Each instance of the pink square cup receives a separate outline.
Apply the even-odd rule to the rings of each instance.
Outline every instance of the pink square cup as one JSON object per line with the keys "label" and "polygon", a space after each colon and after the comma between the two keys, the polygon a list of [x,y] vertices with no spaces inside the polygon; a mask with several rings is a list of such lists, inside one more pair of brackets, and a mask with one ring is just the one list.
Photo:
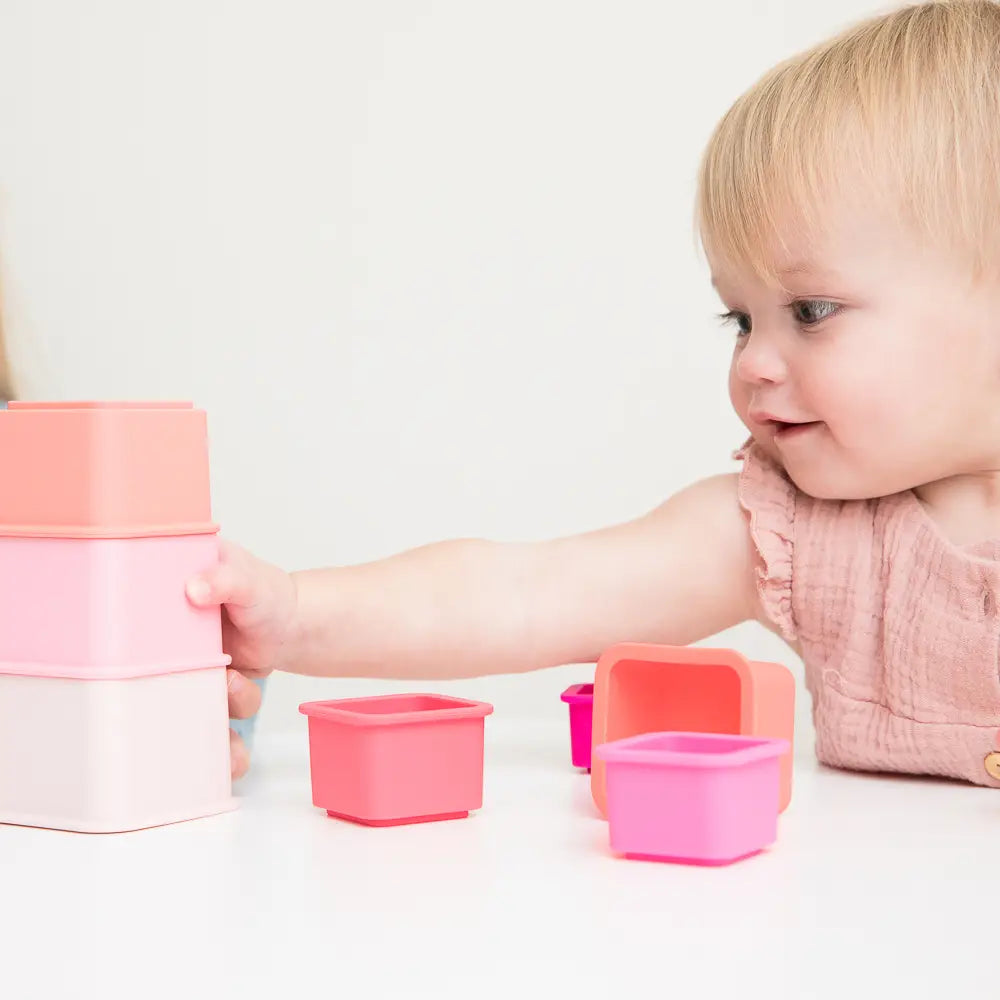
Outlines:
{"label": "pink square cup", "polygon": [[759,852],[776,841],[780,799],[780,762],[791,746],[785,739],[710,733],[664,732],[641,735],[597,746],[593,753],[606,763],[608,817],[612,850],[627,857],[707,865],[727,864]]}
{"label": "pink square cup", "polygon": [[301,704],[300,712],[308,717],[310,760],[313,803],[333,817],[371,826],[385,826],[462,818],[481,807],[483,799],[484,720],[494,709],[488,704],[434,694],[402,694]]}
{"label": "pink square cup", "polygon": [[134,537],[119,539],[87,538],[0,537],[0,674],[88,679],[122,679],[222,666],[230,662],[222,647],[221,615],[218,608],[195,608],[185,597],[187,579],[218,564],[218,539],[213,533],[186,536]]}

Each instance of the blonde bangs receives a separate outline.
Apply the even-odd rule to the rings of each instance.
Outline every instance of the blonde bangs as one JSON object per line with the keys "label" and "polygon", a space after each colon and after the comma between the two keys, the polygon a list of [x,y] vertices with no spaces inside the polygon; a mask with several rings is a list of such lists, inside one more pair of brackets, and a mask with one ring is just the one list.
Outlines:
{"label": "blonde bangs", "polygon": [[1000,273],[1000,6],[989,0],[946,0],[902,9],[867,21],[775,67],[735,102],[716,127],[701,162],[696,203],[696,227],[707,256],[726,265],[751,268],[759,277],[776,283],[791,237],[799,246],[821,236],[825,209],[835,197],[847,196],[892,213],[920,235],[962,255],[975,275]]}
{"label": "blonde bangs", "polygon": [[0,403],[6,403],[13,397],[13,388],[10,368],[3,330],[0,326]]}

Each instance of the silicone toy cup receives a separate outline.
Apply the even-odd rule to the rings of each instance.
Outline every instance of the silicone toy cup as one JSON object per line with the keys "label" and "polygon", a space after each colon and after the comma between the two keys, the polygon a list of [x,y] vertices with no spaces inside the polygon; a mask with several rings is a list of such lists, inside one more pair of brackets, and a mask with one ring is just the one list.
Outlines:
{"label": "silicone toy cup", "polygon": [[197,609],[185,598],[185,580],[218,562],[218,541],[212,534],[156,538],[96,539],[0,537],[0,674],[40,675],[54,677],[121,678],[224,665],[230,661],[222,653],[221,618],[218,608]]}
{"label": "silicone toy cup", "polygon": [[700,733],[656,733],[629,738],[596,747],[595,756],[606,763],[610,841],[613,850],[628,857],[711,865],[727,864],[765,849],[776,840],[779,807],[780,761],[791,749],[787,740]]}
{"label": "silicone toy cup", "polygon": [[70,403],[12,402],[0,414],[0,469],[5,470],[4,487],[0,494],[0,534],[82,537],[119,537],[184,534],[216,531],[211,522],[206,414],[189,403]]}
{"label": "silicone toy cup", "polygon": [[594,686],[590,684],[578,684],[567,688],[561,696],[561,700],[569,705],[572,765],[575,767],[591,770],[592,723]]}
{"label": "silicone toy cup", "polygon": [[313,803],[331,816],[371,826],[385,826],[465,817],[483,804],[484,718],[493,712],[492,705],[432,694],[405,694],[301,704],[300,710],[308,719]]}
{"label": "silicone toy cup", "polygon": [[91,833],[121,832],[198,818],[237,809],[238,802],[231,794],[226,668],[217,668],[129,680],[74,680],[0,675],[0,822]]}
{"label": "silicone toy cup", "polygon": [[[594,674],[593,746],[647,733],[668,731],[716,733],[783,739],[793,743],[795,679],[789,670],[778,663],[750,662],[733,650],[631,643],[612,646],[600,657]],[[602,814],[607,814],[604,761],[596,757],[592,762],[591,784],[594,801]],[[792,753],[781,757],[780,810],[786,809],[791,797]]]}

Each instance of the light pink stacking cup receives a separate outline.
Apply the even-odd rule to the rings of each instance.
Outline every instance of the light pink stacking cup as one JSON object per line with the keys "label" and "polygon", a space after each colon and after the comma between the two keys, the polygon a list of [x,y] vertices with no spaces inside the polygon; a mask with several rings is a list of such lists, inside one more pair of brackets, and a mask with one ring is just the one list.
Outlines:
{"label": "light pink stacking cup", "polygon": [[705,865],[726,865],[764,850],[776,840],[780,800],[781,776],[780,760],[791,750],[785,739],[722,734],[665,732],[640,735],[596,746],[593,754],[606,765],[608,815],[612,850],[627,857]]}
{"label": "light pink stacking cup", "polygon": [[227,696],[220,612],[193,608],[183,593],[187,578],[218,561],[217,526],[211,522],[206,414],[187,403],[87,403],[14,403],[0,414],[0,463],[5,483],[0,495],[0,822],[86,832],[119,832],[206,816],[235,808],[230,779]]}

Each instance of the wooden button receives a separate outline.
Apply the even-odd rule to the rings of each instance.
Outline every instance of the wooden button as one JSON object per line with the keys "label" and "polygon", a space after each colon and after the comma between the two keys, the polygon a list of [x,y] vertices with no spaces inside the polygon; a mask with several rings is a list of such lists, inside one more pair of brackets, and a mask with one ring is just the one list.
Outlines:
{"label": "wooden button", "polygon": [[993,779],[1000,780],[1000,752],[995,751],[986,755],[984,759],[984,765],[986,771]]}

